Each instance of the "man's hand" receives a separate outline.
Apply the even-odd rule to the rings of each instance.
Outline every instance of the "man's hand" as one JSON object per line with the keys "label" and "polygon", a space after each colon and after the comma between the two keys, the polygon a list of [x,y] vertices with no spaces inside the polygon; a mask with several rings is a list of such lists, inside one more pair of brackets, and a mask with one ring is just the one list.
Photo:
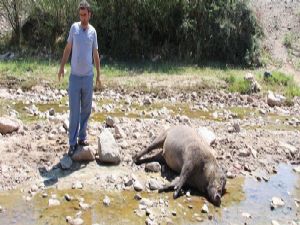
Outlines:
{"label": "man's hand", "polygon": [[60,82],[61,78],[64,78],[64,74],[65,72],[63,67],[60,67],[58,74],[58,79]]}
{"label": "man's hand", "polygon": [[97,75],[96,80],[96,90],[101,90],[102,86],[100,78],[100,75]]}

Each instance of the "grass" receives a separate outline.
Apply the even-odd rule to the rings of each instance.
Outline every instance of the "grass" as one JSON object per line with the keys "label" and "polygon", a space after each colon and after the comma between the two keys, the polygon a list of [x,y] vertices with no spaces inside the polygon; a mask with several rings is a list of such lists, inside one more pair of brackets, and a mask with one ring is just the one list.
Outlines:
{"label": "grass", "polygon": [[[244,75],[250,71],[240,68],[233,68],[220,64],[208,64],[201,66],[176,63],[153,63],[149,62],[139,63],[126,62],[116,63],[108,63],[104,61],[101,66],[101,79],[104,85],[108,88],[122,87],[134,90],[138,89],[146,92],[166,90],[168,88],[171,90],[177,89],[181,91],[189,90],[194,91],[207,88],[226,89],[231,92],[238,92],[244,94],[249,93],[250,85],[248,81],[244,80]],[[58,83],[57,74],[59,66],[59,61],[51,61],[31,59],[21,59],[12,61],[1,61],[0,66],[0,85],[8,87],[22,88],[24,90],[29,90],[34,86],[40,84],[47,84],[54,88],[67,88],[70,69],[69,63],[65,67],[67,71],[62,81]],[[288,97],[300,96],[300,91],[298,87],[291,76],[275,71],[272,73],[272,77],[267,80],[263,78],[263,72],[261,69],[251,70],[262,87],[264,92],[271,90],[283,94]]]}

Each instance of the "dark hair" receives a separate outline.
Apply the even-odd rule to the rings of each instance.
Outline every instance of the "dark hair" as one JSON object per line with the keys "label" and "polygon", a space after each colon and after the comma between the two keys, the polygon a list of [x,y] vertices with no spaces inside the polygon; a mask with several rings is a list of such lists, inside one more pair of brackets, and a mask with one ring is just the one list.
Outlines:
{"label": "dark hair", "polygon": [[90,11],[91,13],[91,8],[89,3],[85,0],[84,0],[79,3],[78,10],[82,10],[87,9],[89,13]]}

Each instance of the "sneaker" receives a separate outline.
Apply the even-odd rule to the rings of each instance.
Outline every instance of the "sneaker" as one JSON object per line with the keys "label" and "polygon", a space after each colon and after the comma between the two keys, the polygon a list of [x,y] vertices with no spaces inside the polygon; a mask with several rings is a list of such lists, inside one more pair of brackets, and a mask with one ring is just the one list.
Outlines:
{"label": "sneaker", "polygon": [[87,140],[79,140],[78,143],[78,145],[85,146],[89,146],[89,144]]}
{"label": "sneaker", "polygon": [[69,147],[68,155],[71,157],[71,155],[72,157],[74,153],[75,153],[77,145],[73,145]]}

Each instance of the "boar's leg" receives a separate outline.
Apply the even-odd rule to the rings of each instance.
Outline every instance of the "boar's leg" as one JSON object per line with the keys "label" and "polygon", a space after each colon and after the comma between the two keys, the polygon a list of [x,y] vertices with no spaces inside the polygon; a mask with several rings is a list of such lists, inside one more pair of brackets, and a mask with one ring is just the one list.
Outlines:
{"label": "boar's leg", "polygon": [[155,138],[153,142],[146,148],[137,154],[133,157],[133,161],[136,163],[141,157],[155,149],[160,148],[162,148],[167,135],[167,131],[163,131],[165,132],[162,132],[159,136]]}
{"label": "boar's leg", "polygon": [[178,198],[181,190],[183,186],[186,182],[189,177],[191,177],[193,170],[193,165],[189,163],[185,163],[183,166],[183,167],[180,174],[180,178],[177,185],[176,184],[175,189],[176,189],[173,195],[174,200],[175,199]]}
{"label": "boar's leg", "polygon": [[136,165],[140,165],[144,163],[157,162],[162,163],[160,164],[164,164],[166,163],[164,157],[163,159],[162,151],[160,151],[160,152],[153,156],[147,158],[141,159],[136,159],[135,162]]}

